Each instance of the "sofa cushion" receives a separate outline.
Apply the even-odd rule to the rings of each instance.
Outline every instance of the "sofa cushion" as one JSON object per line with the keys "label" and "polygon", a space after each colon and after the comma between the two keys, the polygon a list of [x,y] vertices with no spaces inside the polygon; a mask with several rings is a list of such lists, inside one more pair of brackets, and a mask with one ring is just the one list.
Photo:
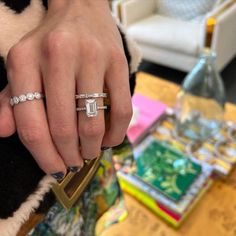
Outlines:
{"label": "sofa cushion", "polygon": [[208,12],[213,9],[218,0],[167,0],[156,0],[157,4],[158,14],[165,16],[173,17],[173,18],[185,20],[191,20],[198,17],[203,16]]}
{"label": "sofa cushion", "polygon": [[158,15],[153,15],[128,27],[127,31],[129,35],[134,38],[137,42],[147,44],[155,47],[164,48],[178,52],[196,56],[198,53],[202,45],[201,39],[203,38],[201,35],[201,29],[203,28],[200,23],[196,22],[189,22],[183,21],[176,19],[162,16]]}

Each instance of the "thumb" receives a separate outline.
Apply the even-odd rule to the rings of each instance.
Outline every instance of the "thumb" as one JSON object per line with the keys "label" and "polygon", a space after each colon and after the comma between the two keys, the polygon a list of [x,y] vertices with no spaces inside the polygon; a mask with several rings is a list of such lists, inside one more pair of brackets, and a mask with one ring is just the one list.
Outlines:
{"label": "thumb", "polygon": [[15,123],[13,114],[13,110],[11,106],[10,105],[10,92],[9,85],[7,85],[0,93],[0,137],[6,137],[11,135],[15,132],[16,128],[15,127]]}

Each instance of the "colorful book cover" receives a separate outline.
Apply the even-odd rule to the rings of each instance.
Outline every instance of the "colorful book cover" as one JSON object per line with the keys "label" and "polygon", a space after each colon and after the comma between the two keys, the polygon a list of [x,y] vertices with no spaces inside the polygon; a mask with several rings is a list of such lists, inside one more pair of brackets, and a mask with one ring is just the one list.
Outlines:
{"label": "colorful book cover", "polygon": [[176,202],[171,200],[161,193],[152,188],[150,185],[146,184],[138,178],[135,176],[122,170],[118,171],[118,175],[119,179],[126,183],[126,185],[130,185],[137,189],[138,190],[146,194],[155,201],[169,209],[178,215],[183,215],[188,209],[196,197],[209,180],[210,177],[212,173],[212,168],[208,165],[203,165],[202,168],[202,172],[191,186],[189,189],[180,201]]}
{"label": "colorful book cover", "polygon": [[141,144],[139,148],[135,148],[134,153],[136,167],[132,174],[136,176],[141,180],[174,201],[179,201],[186,193],[189,188],[193,183],[201,172],[202,170],[201,166],[174,149],[169,146],[157,141],[150,136],[145,140],[145,145]]}
{"label": "colorful book cover", "polygon": [[131,195],[139,201],[146,206],[153,212],[164,219],[165,220],[171,225],[176,228],[178,228],[186,218],[208,189],[209,189],[213,182],[212,179],[208,179],[208,180],[204,185],[200,191],[188,207],[187,211],[186,211],[181,215],[178,214],[172,211],[166,206],[159,202],[155,200],[148,194],[131,184],[125,180],[119,175],[118,174],[119,181],[123,190]]}
{"label": "colorful book cover", "polygon": [[135,170],[135,161],[132,154],[133,150],[136,156],[143,152],[155,139],[155,136],[149,135],[146,139],[141,142],[138,146],[132,147],[128,141],[128,140],[118,148],[114,150],[113,156],[118,172],[118,176],[122,189],[131,195],[132,195],[155,213],[162,217],[174,227],[178,227],[183,221],[204,193],[210,186],[212,182],[210,178],[212,171],[212,167],[207,164],[201,164],[201,172],[186,192],[186,193],[178,202],[174,201],[167,197],[155,188],[148,184],[147,184],[138,177],[132,174]]}
{"label": "colorful book cover", "polygon": [[167,107],[166,105],[156,100],[151,99],[143,95],[135,93],[132,98],[132,102],[134,109],[134,117],[135,121],[132,121],[131,124],[128,129],[127,134],[128,137],[131,143],[135,143],[143,137],[144,137],[149,128],[157,121],[160,116],[164,114]]}

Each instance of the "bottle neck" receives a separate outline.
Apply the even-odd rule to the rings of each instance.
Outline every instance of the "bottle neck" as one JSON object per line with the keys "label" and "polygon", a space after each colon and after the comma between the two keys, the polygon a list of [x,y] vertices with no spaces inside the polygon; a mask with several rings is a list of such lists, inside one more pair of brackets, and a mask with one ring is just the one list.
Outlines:
{"label": "bottle neck", "polygon": [[216,53],[212,51],[210,51],[212,50],[208,48],[204,48],[200,56],[199,61],[203,63],[214,65],[215,63],[216,57]]}

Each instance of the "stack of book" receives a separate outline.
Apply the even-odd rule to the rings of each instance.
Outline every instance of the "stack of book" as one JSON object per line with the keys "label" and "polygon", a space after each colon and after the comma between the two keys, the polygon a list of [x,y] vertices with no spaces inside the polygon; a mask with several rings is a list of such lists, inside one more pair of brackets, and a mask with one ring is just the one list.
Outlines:
{"label": "stack of book", "polygon": [[114,151],[114,158],[118,172],[118,177],[123,190],[132,195],[158,215],[162,217],[174,227],[178,227],[212,184],[211,174],[212,172],[212,167],[206,163],[201,163],[177,150],[177,148],[172,146],[165,142],[160,141],[152,132],[153,128],[160,118],[166,114],[167,106],[157,101],[151,99],[139,94],[134,94],[133,101],[137,114],[134,121],[133,119],[127,133],[129,140],[133,145],[132,146],[127,142]]}
{"label": "stack of book", "polygon": [[201,165],[186,157],[181,153],[158,141],[153,136],[149,136],[134,149],[134,161],[129,169],[126,165],[118,171],[118,176],[122,189],[133,196],[138,200],[151,209],[155,213],[163,218],[175,227],[179,226],[207,190],[211,185],[212,181],[211,177],[212,169],[209,165]]}

